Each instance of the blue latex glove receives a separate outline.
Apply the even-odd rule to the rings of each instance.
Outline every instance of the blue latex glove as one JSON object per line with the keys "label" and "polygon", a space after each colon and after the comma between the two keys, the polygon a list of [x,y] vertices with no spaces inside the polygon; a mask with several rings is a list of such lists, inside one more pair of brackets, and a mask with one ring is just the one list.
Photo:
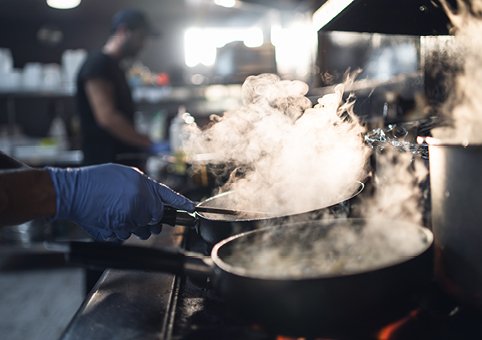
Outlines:
{"label": "blue latex glove", "polygon": [[49,167],[45,168],[51,176],[57,196],[56,200],[57,206],[56,214],[52,219],[63,219],[72,221],[82,227],[90,236],[99,241],[113,241],[126,240],[132,233],[142,239],[146,239],[152,234],[159,234],[163,228],[159,223],[163,216],[165,203],[179,209],[193,212],[194,204],[188,199],[165,186],[154,181],[135,168],[114,164],[103,164],[94,166],[63,169]]}

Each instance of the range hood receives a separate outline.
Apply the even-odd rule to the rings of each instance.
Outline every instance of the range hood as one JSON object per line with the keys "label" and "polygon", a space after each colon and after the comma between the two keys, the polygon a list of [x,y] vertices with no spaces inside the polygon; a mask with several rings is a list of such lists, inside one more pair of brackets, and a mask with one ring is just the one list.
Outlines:
{"label": "range hood", "polygon": [[[319,31],[344,31],[377,33],[390,34],[413,35],[423,36],[428,35],[445,35],[449,34],[450,21],[437,0],[320,0],[320,6],[313,19],[318,15],[319,25]],[[455,0],[449,0],[448,3],[455,7]]]}

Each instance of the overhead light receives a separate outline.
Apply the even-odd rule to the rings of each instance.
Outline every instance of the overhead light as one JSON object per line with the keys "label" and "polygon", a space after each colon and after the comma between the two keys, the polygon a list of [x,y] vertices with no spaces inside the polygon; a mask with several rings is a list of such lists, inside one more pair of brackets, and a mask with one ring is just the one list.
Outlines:
{"label": "overhead light", "polygon": [[185,61],[187,66],[193,67],[200,63],[210,67],[215,64],[217,53],[217,49],[222,47],[231,42],[238,41],[242,41],[246,47],[252,48],[261,46],[264,41],[263,33],[261,29],[254,27],[249,28],[190,28],[186,30],[184,39],[185,45]]}
{"label": "overhead light", "polygon": [[355,0],[327,0],[313,15],[312,20],[314,29],[317,31],[319,30],[327,24],[347,7]]}
{"label": "overhead light", "polygon": [[214,0],[214,2],[216,5],[228,8],[231,8],[235,6],[236,4],[236,0]]}
{"label": "overhead light", "polygon": [[58,9],[69,9],[77,7],[80,4],[81,0],[47,0],[47,3],[50,7]]}

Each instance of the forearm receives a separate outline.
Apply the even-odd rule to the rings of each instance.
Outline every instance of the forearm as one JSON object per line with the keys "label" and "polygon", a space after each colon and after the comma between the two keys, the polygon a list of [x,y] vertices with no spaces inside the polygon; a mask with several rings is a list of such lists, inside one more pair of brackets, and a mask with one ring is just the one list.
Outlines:
{"label": "forearm", "polygon": [[30,220],[44,218],[53,217],[56,212],[56,193],[50,175],[46,170],[26,168],[27,169],[4,170],[0,172],[0,226],[19,224]]}
{"label": "forearm", "polygon": [[10,169],[23,168],[27,168],[29,167],[25,164],[7,155],[1,151],[0,152],[0,170],[3,169]]}
{"label": "forearm", "polygon": [[103,119],[98,122],[101,126],[113,135],[124,142],[130,145],[141,147],[149,147],[151,143],[150,139],[138,133],[130,122],[119,113],[113,112]]}

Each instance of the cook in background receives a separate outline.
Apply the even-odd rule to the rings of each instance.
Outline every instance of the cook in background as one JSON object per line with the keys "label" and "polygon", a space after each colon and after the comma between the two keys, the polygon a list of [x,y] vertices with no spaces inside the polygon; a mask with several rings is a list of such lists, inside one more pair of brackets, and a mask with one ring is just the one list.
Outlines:
{"label": "cook in background", "polygon": [[117,164],[107,164],[65,169],[49,167],[42,169],[32,168],[8,156],[0,151],[0,226],[14,225],[35,219],[47,218],[51,220],[60,219],[72,221],[84,229],[90,236],[99,241],[120,241],[128,238],[133,234],[144,240],[152,234],[159,234],[163,227],[159,223],[162,218],[165,204],[187,211],[194,211],[194,205],[190,200],[149,178],[137,169]]}
{"label": "cook in background", "polygon": [[81,125],[82,147],[84,154],[84,165],[89,165],[113,162],[142,168],[142,164],[137,161],[120,161],[115,157],[120,154],[137,153],[144,150],[154,153],[165,151],[165,144],[152,142],[149,138],[137,132],[133,124],[134,119],[135,107],[124,71],[120,65],[125,58],[134,58],[142,49],[148,37],[156,34],[143,12],[135,8],[127,8],[116,13],[112,19],[111,26],[111,34],[102,49],[91,52],[80,69],[77,78],[77,103]]}

